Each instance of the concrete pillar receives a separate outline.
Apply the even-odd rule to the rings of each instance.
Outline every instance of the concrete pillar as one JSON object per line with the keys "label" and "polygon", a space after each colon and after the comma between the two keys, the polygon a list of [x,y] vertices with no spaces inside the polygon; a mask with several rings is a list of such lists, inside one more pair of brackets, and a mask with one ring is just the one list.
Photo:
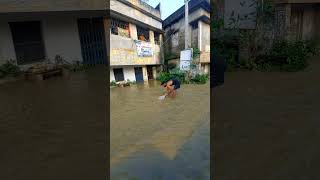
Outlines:
{"label": "concrete pillar", "polygon": [[202,38],[203,32],[202,21],[198,21],[198,48],[201,52],[202,50]]}
{"label": "concrete pillar", "polygon": [[163,41],[163,35],[161,33],[159,36],[160,45],[162,45]]}
{"label": "concrete pillar", "polygon": [[152,66],[153,78],[156,79],[157,77],[157,70],[155,65],[153,68]]}
{"label": "concrete pillar", "polygon": [[137,33],[137,29],[135,24],[133,24],[129,23],[129,25],[130,37],[135,40],[139,39],[138,38]]}
{"label": "concrete pillar", "polygon": [[142,67],[143,73],[143,77],[144,81],[148,81],[148,75],[146,66],[144,66]]}
{"label": "concrete pillar", "polygon": [[149,35],[150,43],[153,44],[155,43],[154,38],[154,32],[150,30],[149,33]]}
{"label": "concrete pillar", "polygon": [[164,62],[164,54],[163,39],[163,34],[161,34],[159,35],[160,47],[160,54],[159,59],[160,57],[160,63],[163,64]]}
{"label": "concrete pillar", "polygon": [[110,68],[110,82],[115,81],[114,73],[112,68]]}
{"label": "concrete pillar", "polygon": [[209,73],[209,64],[205,64],[204,73],[207,74]]}

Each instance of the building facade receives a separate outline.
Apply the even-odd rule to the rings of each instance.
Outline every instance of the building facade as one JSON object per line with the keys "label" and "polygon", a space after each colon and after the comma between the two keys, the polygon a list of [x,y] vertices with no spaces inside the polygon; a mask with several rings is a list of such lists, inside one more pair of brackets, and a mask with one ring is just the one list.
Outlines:
{"label": "building facade", "polygon": [[111,0],[110,5],[110,25],[110,81],[132,81],[141,82],[156,78],[157,77],[161,67],[163,57],[162,44],[163,38],[162,23],[160,11],[160,4],[155,8],[139,0]]}
{"label": "building facade", "polygon": [[279,37],[285,37],[297,40],[320,40],[320,20],[319,22],[320,14],[320,0],[281,0],[276,2],[276,16],[278,25],[276,27],[278,28],[277,31]]}
{"label": "building facade", "polygon": [[[209,0],[190,0],[188,5],[189,7],[189,22],[188,26],[189,34],[189,44],[188,46],[194,49],[199,49],[200,53],[199,59],[200,65],[199,67],[202,73],[210,73],[210,4]],[[163,27],[165,32],[164,44],[166,56],[170,56],[172,57],[179,58],[181,49],[182,51],[185,47],[185,17],[185,5],[171,15],[165,19],[163,23]]]}
{"label": "building facade", "polygon": [[48,59],[53,60],[58,55],[69,62],[78,61],[88,64],[107,64],[107,51],[106,26],[106,20],[107,14],[105,1],[101,0],[68,0],[54,1],[44,0],[40,2],[32,0],[18,0],[16,1],[10,1],[0,2],[0,63],[4,63],[8,60],[15,60],[17,64],[23,68],[36,63],[41,63]]}

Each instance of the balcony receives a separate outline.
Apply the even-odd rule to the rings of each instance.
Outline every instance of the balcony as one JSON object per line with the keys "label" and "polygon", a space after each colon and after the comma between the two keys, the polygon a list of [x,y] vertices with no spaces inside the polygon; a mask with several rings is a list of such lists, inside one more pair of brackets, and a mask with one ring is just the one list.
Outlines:
{"label": "balcony", "polygon": [[149,57],[139,57],[138,54],[137,50],[136,45],[133,39],[120,36],[111,34],[110,39],[110,65],[113,66],[135,65],[150,65],[161,64],[160,57],[160,46],[155,44],[151,44],[153,53],[153,56]]}
{"label": "balcony", "polygon": [[130,20],[135,21],[136,25],[138,23],[150,26],[150,27],[162,30],[162,23],[160,17],[160,12],[157,10],[151,7],[147,8],[148,7],[144,4],[143,4],[137,0],[112,0],[110,1],[110,5],[111,13],[110,11],[111,16],[123,16],[133,18]]}

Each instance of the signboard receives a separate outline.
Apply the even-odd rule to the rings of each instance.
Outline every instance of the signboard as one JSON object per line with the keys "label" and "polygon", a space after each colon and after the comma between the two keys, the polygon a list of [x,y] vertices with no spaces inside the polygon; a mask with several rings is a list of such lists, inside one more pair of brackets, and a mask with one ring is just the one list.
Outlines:
{"label": "signboard", "polygon": [[189,71],[190,69],[190,61],[180,61],[180,70],[185,71]]}
{"label": "signboard", "polygon": [[180,52],[180,61],[191,61],[192,59],[192,49],[186,49],[188,50],[184,50]]}
{"label": "signboard", "polygon": [[188,71],[190,70],[190,66],[192,58],[192,49],[187,49],[180,52],[180,70],[184,71]]}
{"label": "signboard", "polygon": [[141,57],[149,57],[153,56],[153,53],[151,43],[149,43],[137,40],[134,40],[136,45],[137,51],[138,56]]}

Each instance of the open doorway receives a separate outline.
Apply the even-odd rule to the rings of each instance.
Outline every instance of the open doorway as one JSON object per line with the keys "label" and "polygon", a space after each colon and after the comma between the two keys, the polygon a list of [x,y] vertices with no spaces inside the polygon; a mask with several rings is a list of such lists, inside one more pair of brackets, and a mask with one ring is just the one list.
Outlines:
{"label": "open doorway", "polygon": [[147,66],[147,68],[148,80],[153,80],[154,79],[153,72],[153,66]]}

